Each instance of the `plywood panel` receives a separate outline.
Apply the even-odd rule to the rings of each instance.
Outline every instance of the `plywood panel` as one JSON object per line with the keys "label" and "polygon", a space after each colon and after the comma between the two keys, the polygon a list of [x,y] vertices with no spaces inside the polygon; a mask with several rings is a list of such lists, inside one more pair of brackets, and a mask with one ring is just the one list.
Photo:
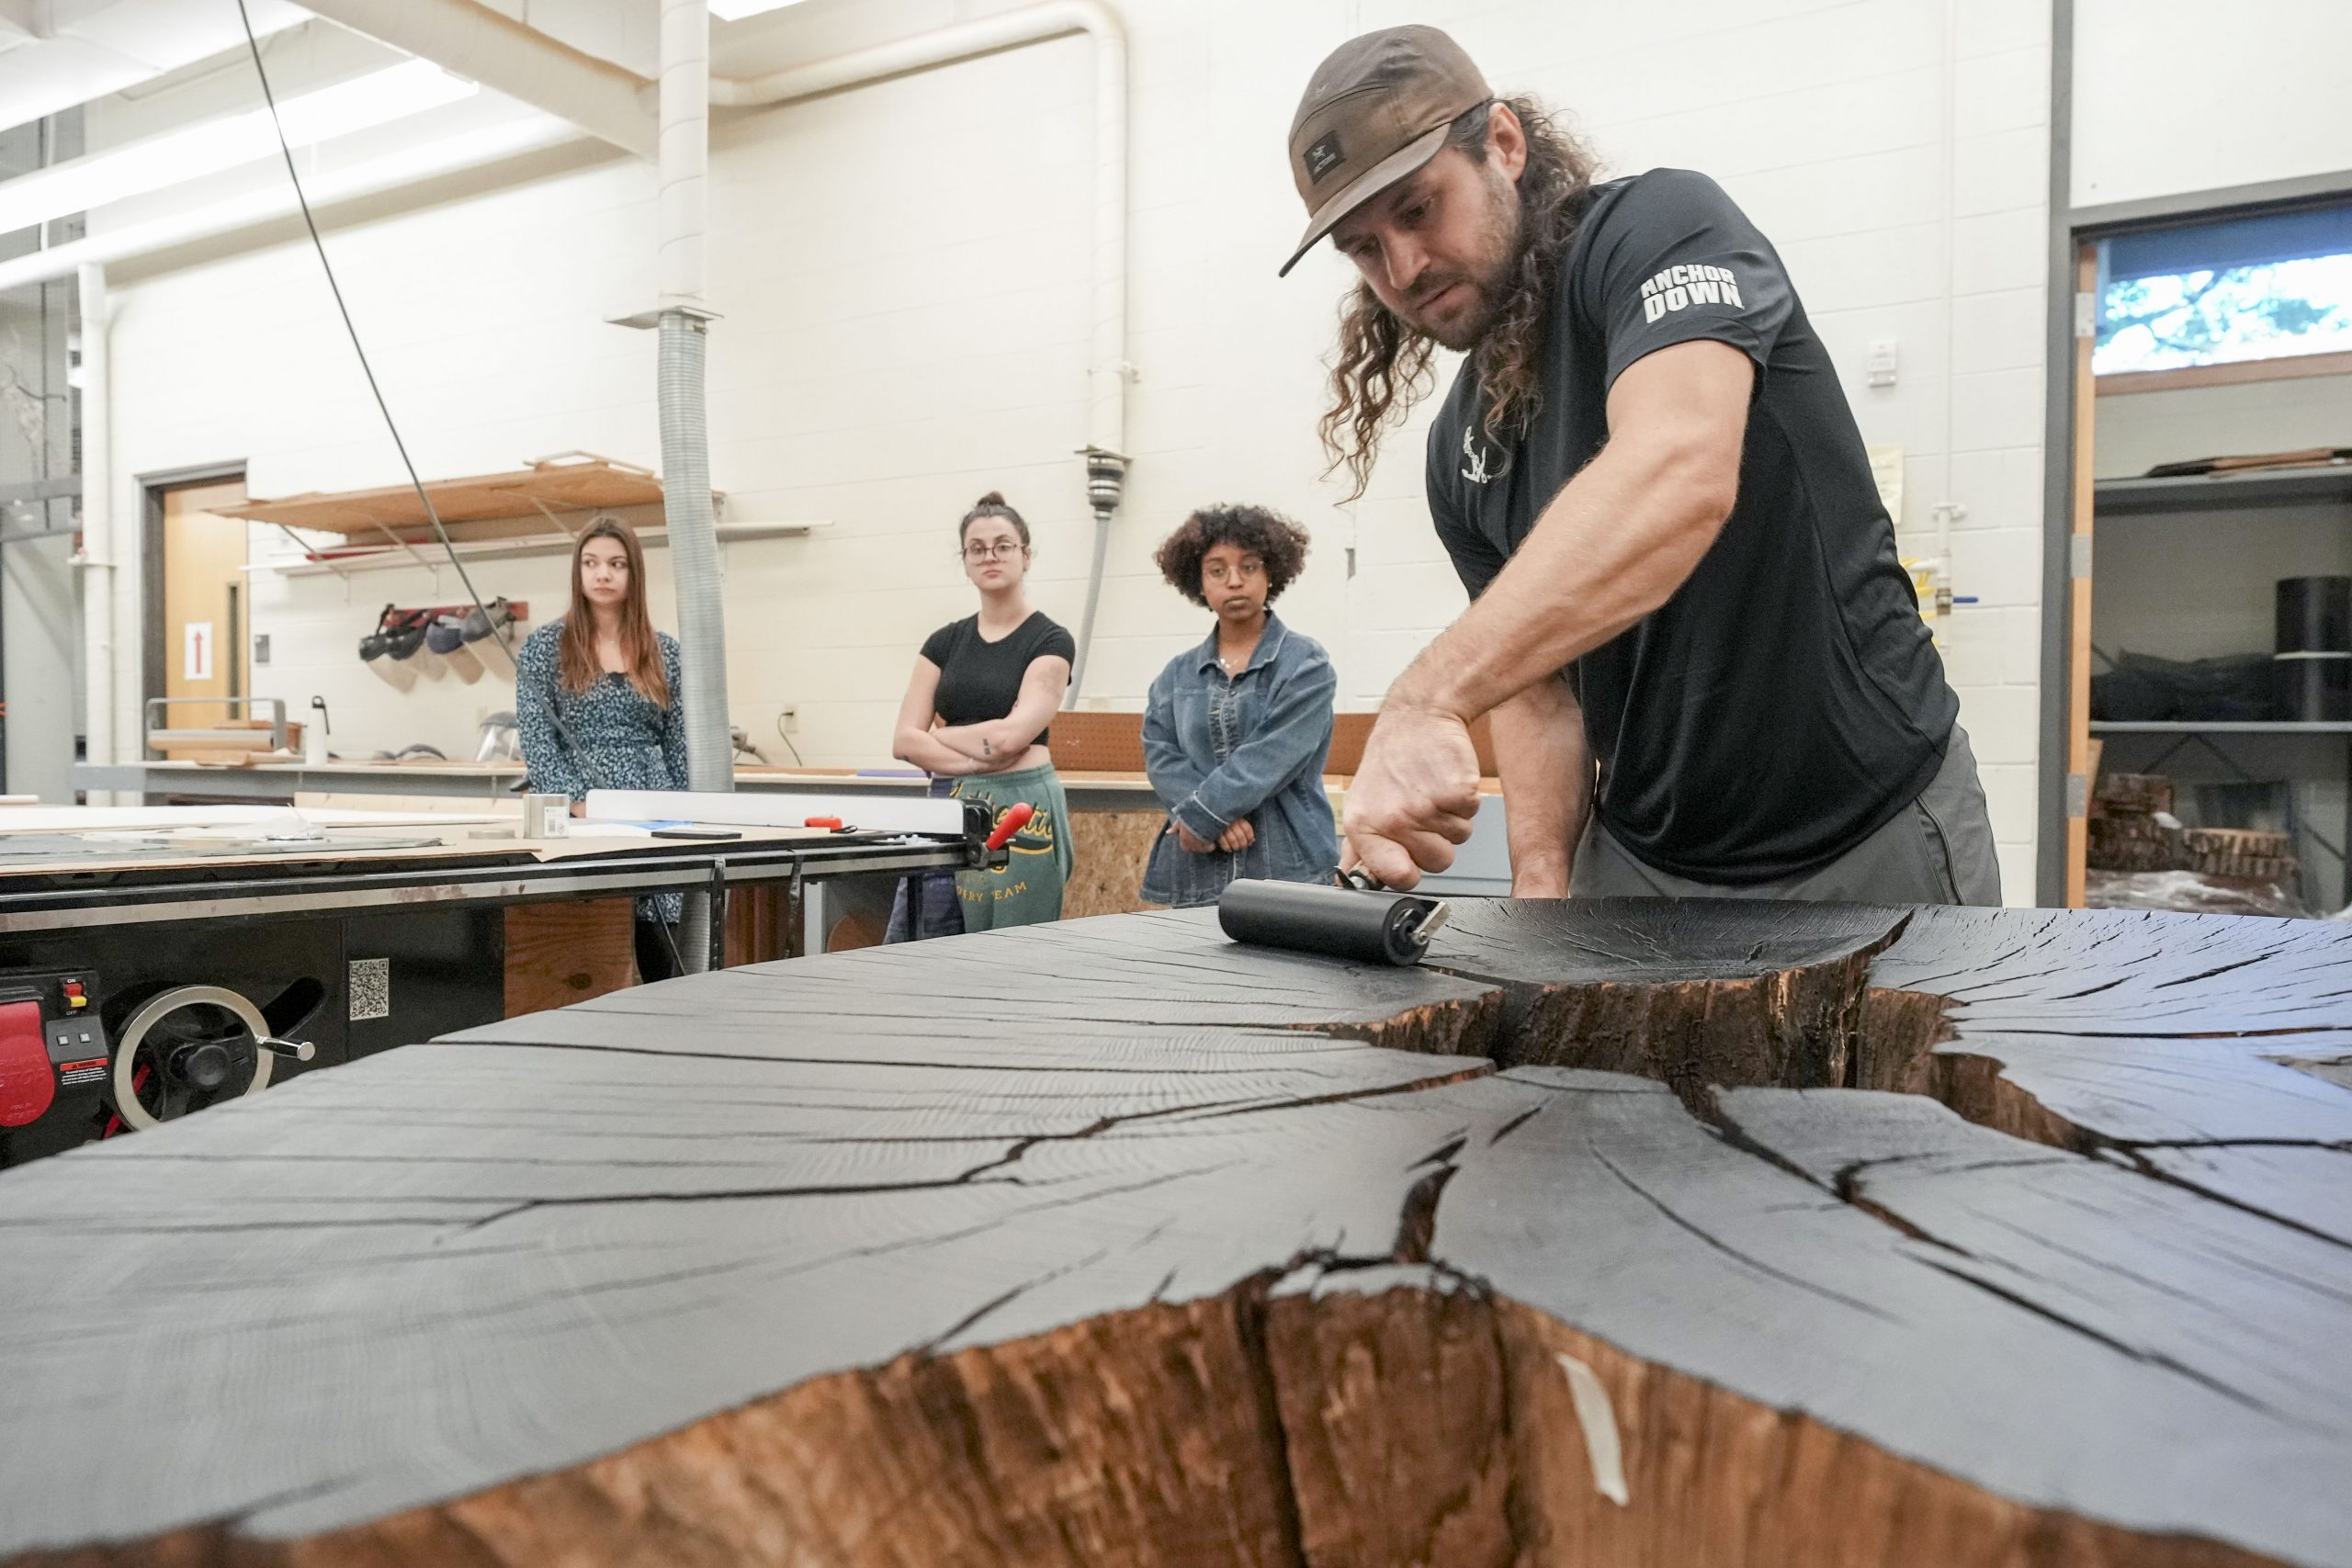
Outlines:
{"label": "plywood panel", "polygon": [[1072,812],[1071,821],[1074,863],[1064,897],[1063,918],[1067,919],[1096,915],[1132,912],[1148,908],[1140,898],[1140,885],[1150,852],[1169,819],[1164,811],[1156,808],[1142,811]]}
{"label": "plywood panel", "polygon": [[586,1000],[632,985],[636,980],[632,926],[633,900],[623,898],[512,906],[504,911],[506,959],[504,990],[505,1017],[512,1018]]}

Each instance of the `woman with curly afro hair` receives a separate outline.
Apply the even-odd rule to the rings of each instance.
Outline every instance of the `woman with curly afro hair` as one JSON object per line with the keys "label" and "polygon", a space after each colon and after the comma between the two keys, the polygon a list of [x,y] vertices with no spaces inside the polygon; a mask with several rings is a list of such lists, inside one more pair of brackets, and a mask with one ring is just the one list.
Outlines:
{"label": "woman with curly afro hair", "polygon": [[1267,607],[1302,571],[1310,541],[1304,528],[1263,507],[1215,505],[1195,512],[1159,547],[1155,558],[1170,586],[1215,614],[1215,624],[1204,642],[1170,660],[1149,689],[1141,737],[1149,777],[1170,817],[1150,857],[1140,893],[1148,902],[1181,907],[1211,903],[1236,877],[1329,881],[1339,859],[1335,822],[1321,777],[1332,734],[1336,676],[1322,647],[1287,626]]}

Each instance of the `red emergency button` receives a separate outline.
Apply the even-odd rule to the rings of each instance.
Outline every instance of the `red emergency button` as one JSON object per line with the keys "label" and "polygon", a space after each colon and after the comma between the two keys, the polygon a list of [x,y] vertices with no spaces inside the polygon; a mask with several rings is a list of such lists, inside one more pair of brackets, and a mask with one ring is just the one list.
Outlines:
{"label": "red emergency button", "polygon": [[83,984],[74,980],[69,980],[62,983],[62,990],[69,1010],[86,1007],[87,1001]]}

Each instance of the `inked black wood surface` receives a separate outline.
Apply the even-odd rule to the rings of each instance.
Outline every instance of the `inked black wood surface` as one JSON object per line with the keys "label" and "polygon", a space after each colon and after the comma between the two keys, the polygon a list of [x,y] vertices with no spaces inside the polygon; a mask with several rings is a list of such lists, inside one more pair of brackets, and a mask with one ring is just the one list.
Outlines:
{"label": "inked black wood surface", "polygon": [[[1624,902],[1466,905],[1421,970],[1374,970],[1230,946],[1204,912],[1126,916],[772,964],[634,989],[368,1059],[174,1124],[0,1176],[0,1562],[2352,1562],[2352,933],[2322,924],[2158,915]],[[1606,1389],[1626,1500],[1611,1497],[1586,1403]]]}

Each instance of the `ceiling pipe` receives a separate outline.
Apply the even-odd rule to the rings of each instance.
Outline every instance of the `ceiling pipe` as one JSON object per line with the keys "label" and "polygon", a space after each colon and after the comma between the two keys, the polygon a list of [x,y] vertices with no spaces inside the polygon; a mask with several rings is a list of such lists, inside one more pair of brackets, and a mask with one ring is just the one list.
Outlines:
{"label": "ceiling pipe", "polygon": [[[733,750],[727,697],[724,612],[709,468],[706,400],[706,352],[710,312],[703,307],[710,77],[707,0],[662,0],[657,270],[659,330],[657,397],[662,460],[664,513],[673,554],[683,689],[675,695],[684,725],[690,791],[725,792],[733,790]],[[692,893],[685,899],[681,931],[685,969],[697,973],[712,966],[712,927],[724,919],[723,904],[712,894]]]}
{"label": "ceiling pipe", "polygon": [[1037,4],[868,48],[744,78],[713,78],[709,101],[718,106],[753,107],[793,102],[1082,32],[1092,40],[1096,80],[1091,299],[1088,445],[1079,452],[1086,460],[1089,501],[1095,521],[1091,562],[1076,658],[1065,704],[1076,704],[1086,672],[1106,565],[1110,525],[1123,496],[1125,469],[1125,396],[1130,372],[1125,356],[1127,99],[1126,40],[1117,16],[1097,0],[1043,0]]}
{"label": "ceiling pipe", "polygon": [[470,0],[301,0],[306,8],[355,31],[435,63],[458,75],[568,120],[587,132],[641,157],[652,157],[656,152],[657,125],[645,96],[651,84],[625,68],[571,47]]}
{"label": "ceiling pipe", "polygon": [[[1091,249],[1088,445],[1081,449],[1095,525],[1092,558],[1076,664],[1066,701],[1075,704],[1084,677],[1106,564],[1109,526],[1124,495],[1125,455],[1125,324],[1127,83],[1125,36],[1116,15],[1098,0],[1043,0],[1034,5],[846,53],[744,78],[709,77],[707,104],[746,109],[790,103],[1083,32],[1094,44],[1096,119]],[[363,198],[422,180],[573,140],[573,126],[644,157],[662,146],[655,85],[619,66],[573,49],[469,0],[304,0],[312,11],[546,111],[560,119],[516,122],[370,161],[307,182],[315,205]],[[277,186],[193,211],[118,229],[0,264],[0,289],[69,275],[81,264],[123,261],[285,216],[296,209],[291,189]]]}
{"label": "ceiling pipe", "polygon": [[[77,293],[81,367],[81,465],[82,547],[80,557],[84,639],[85,759],[93,764],[117,761],[114,637],[117,578],[111,510],[109,306],[104,265],[91,262],[79,266]],[[111,804],[111,795],[93,795],[90,805]]]}

